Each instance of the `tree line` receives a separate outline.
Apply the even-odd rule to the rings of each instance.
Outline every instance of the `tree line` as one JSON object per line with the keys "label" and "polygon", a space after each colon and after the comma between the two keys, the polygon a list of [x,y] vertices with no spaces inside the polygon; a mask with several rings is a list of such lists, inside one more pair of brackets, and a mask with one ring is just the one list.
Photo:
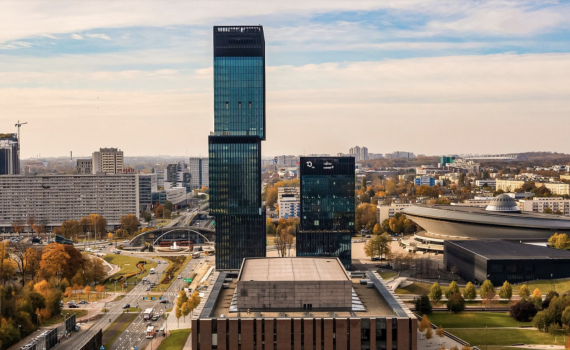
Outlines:
{"label": "tree line", "polygon": [[[6,349],[37,329],[43,322],[61,314],[61,302],[64,294],[70,294],[71,290],[86,289],[82,286],[101,284],[106,276],[106,272],[102,261],[98,258],[82,254],[73,246],[53,243],[43,248],[25,243],[19,242],[7,244],[0,243],[0,280],[2,284],[0,288],[1,307],[0,312],[1,321],[0,326],[1,349]],[[104,286],[95,287],[98,293],[103,291]],[[17,329],[21,325],[21,334]]]}

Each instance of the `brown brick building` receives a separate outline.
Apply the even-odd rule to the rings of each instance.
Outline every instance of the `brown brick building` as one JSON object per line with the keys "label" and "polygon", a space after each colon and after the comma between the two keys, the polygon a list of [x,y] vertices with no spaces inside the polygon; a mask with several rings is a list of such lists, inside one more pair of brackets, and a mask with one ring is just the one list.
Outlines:
{"label": "brown brick building", "polygon": [[[350,349],[417,350],[417,319],[386,287],[377,274],[367,272],[365,278],[351,278],[338,259],[326,258],[260,258],[246,259],[238,275],[225,272],[220,273],[198,320],[192,320],[192,350],[226,349],[259,350],[303,349],[307,350]],[[337,300],[339,304],[333,305],[325,299]],[[351,307],[347,307],[346,300],[351,300]],[[244,310],[244,304],[253,306]],[[255,299],[260,300],[256,308]]]}

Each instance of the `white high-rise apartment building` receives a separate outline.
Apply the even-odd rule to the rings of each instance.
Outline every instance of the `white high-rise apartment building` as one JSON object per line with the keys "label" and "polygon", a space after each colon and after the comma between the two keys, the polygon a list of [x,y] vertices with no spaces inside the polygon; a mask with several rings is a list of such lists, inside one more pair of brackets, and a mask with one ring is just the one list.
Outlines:
{"label": "white high-rise apartment building", "polygon": [[355,161],[367,160],[369,159],[368,154],[368,148],[366,147],[362,147],[356,146],[354,147],[349,149],[349,155],[355,157]]}
{"label": "white high-rise apartment building", "polygon": [[188,166],[190,173],[191,177],[190,182],[191,180],[191,187],[194,188],[209,187],[209,173],[208,158],[192,157],[189,160],[189,166]]}
{"label": "white high-rise apartment building", "polygon": [[99,152],[94,152],[92,156],[92,173],[95,174],[102,172],[109,174],[119,174],[123,172],[124,165],[124,161],[123,152],[116,148],[101,148]]}
{"label": "white high-rise apartment building", "polygon": [[300,217],[300,187],[278,187],[278,198],[279,214],[279,218]]}
{"label": "white high-rise apartment building", "polygon": [[71,220],[78,220],[90,214],[99,214],[106,218],[109,225],[119,225],[121,216],[131,214],[139,216],[139,178],[138,174],[94,175],[37,175],[32,174],[23,176],[15,175],[0,176],[0,226],[10,232],[12,223],[17,222],[25,222],[31,217],[51,228],[61,226],[62,221]]}

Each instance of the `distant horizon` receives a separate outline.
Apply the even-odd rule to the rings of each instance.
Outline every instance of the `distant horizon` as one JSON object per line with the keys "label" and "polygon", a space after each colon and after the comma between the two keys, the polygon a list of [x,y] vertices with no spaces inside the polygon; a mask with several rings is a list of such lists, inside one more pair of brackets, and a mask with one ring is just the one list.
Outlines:
{"label": "distant horizon", "polygon": [[[504,153],[459,153],[433,154],[433,155],[404,150],[403,152],[411,152],[417,157],[418,155],[428,157],[455,156],[478,155],[483,155],[488,154],[492,155],[509,154],[538,153],[550,153],[570,156],[570,153],[551,151],[528,151]],[[195,157],[208,158],[207,155],[190,155],[186,156],[174,155],[130,155],[124,154],[124,158],[136,158],[134,157],[149,158],[164,157],[181,159]],[[22,161],[48,159],[70,159],[70,156],[42,156],[38,157],[21,158]],[[278,156],[308,156],[308,154],[301,154],[279,153],[281,154],[269,155],[262,155],[262,159],[271,159]],[[91,158],[91,155],[85,155],[75,156],[74,154],[73,159],[74,161],[78,159]],[[327,153],[332,157],[336,156],[339,152],[334,153]],[[392,151],[385,153],[381,153],[383,156],[388,153],[392,153],[397,151]],[[326,153],[312,153],[315,154],[328,154]],[[389,159],[384,157],[378,159]],[[392,158],[395,159],[404,159],[402,158]]]}
{"label": "distant horizon", "polygon": [[248,0],[237,2],[195,2],[173,1],[168,6],[156,1],[119,2],[79,1],[60,4],[39,0],[32,7],[25,1],[0,1],[0,11],[4,14],[0,39],[0,132],[17,132],[16,121],[27,122],[21,129],[21,158],[37,155],[88,154],[101,145],[116,145],[128,154],[208,153],[208,136],[213,129],[213,25],[263,24],[266,42],[266,140],[263,151],[277,155],[281,149],[290,149],[290,154],[319,154],[363,144],[376,154],[381,149],[423,149],[422,154],[470,153],[512,153],[524,148],[543,147],[559,152],[570,151],[570,138],[546,136],[570,128],[570,4],[566,2],[409,0],[403,1],[316,1],[261,2]]}

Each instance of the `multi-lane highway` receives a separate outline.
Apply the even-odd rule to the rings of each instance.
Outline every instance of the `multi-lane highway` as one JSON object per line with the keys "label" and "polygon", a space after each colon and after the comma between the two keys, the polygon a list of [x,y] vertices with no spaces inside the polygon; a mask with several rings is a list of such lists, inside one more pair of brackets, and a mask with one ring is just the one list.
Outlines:
{"label": "multi-lane highway", "polygon": [[[133,307],[140,304],[141,299],[142,301],[141,295],[146,295],[146,291],[147,285],[143,285],[139,280],[139,284],[134,287],[124,298],[119,301],[106,303],[105,307],[108,311],[99,319],[86,331],[79,334],[77,338],[71,340],[63,343],[58,348],[58,350],[73,350],[78,349],[89,339],[101,329],[104,330],[124,312],[122,307],[126,304],[129,304]],[[156,273],[155,276],[162,276],[162,272],[167,268],[168,264],[159,264],[155,269]],[[141,256],[141,260],[152,260],[157,261],[161,259],[145,257]]]}
{"label": "multi-lane highway", "polygon": [[[168,308],[172,308],[177,295],[184,284],[183,277],[189,277],[194,270],[194,265],[197,268],[201,265],[195,261],[191,261],[179,274],[182,278],[178,279],[178,276],[174,276],[175,280],[173,282],[163,295],[165,299],[169,301],[166,304],[160,303],[160,300],[150,301],[142,301],[142,297],[148,293],[146,289],[148,285],[144,285],[144,288],[140,291],[135,305],[139,305],[141,311],[139,315],[125,330],[113,344],[109,350],[128,350],[135,346],[140,349],[144,349],[148,345],[151,340],[145,338],[148,321],[143,320],[142,311],[151,307],[154,311],[162,316],[156,321],[151,321],[157,331],[163,326],[166,322],[162,315]],[[148,279],[155,282],[158,285],[163,276],[161,269],[160,273],[154,276],[148,274]],[[161,264],[157,265],[164,268],[168,264]],[[155,337],[163,337],[157,332]],[[126,304],[123,301],[121,305]]]}

